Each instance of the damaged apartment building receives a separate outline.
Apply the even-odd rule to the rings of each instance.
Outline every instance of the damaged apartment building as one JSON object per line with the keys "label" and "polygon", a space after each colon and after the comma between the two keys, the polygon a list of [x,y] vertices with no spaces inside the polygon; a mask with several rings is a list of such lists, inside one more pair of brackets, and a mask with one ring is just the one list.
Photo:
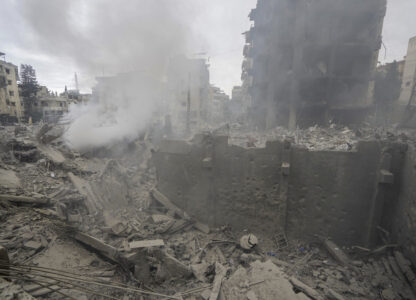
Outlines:
{"label": "damaged apartment building", "polygon": [[[13,64],[0,59],[0,123],[9,123],[18,122],[22,118],[23,114],[23,107],[20,100],[18,87],[17,83],[18,79],[18,68]],[[0,58],[6,54],[0,53]]]}
{"label": "damaged apartment building", "polygon": [[350,123],[358,120],[373,103],[373,74],[377,65],[378,53],[381,46],[381,32],[386,9],[386,0],[352,1],[348,0],[330,1],[284,1],[260,0],[248,17],[255,23],[245,35],[247,44],[244,51],[246,57],[243,66],[243,79],[252,98],[250,114],[255,126],[262,128],[272,128],[277,125],[288,126],[293,129],[298,125],[304,127],[316,124],[327,124],[331,120]]}

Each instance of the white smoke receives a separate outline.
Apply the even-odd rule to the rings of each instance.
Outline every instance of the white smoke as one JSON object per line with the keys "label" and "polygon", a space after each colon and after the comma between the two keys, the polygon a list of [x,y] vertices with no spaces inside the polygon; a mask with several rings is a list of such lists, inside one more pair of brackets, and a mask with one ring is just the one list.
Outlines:
{"label": "white smoke", "polygon": [[[122,73],[119,77],[111,79],[109,84],[97,92],[99,99],[85,105],[71,105],[68,117],[71,122],[65,136],[69,146],[78,149],[84,149],[136,138],[146,128],[163,96],[161,83],[169,58],[181,53],[186,53],[190,33],[187,24],[183,23],[183,16],[177,1],[161,0],[117,0],[62,0],[58,1],[42,0],[21,0],[20,10],[26,22],[30,25],[35,43],[41,50],[55,56],[63,57],[73,60],[81,71],[81,76],[87,74],[92,78],[98,75],[113,76]],[[192,17],[186,16],[187,23],[192,23]]]}

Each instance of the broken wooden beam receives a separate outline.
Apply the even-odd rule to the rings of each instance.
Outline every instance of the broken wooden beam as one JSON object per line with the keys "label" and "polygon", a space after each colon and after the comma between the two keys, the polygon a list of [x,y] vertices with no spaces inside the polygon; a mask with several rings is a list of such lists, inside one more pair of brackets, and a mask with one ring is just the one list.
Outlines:
{"label": "broken wooden beam", "polygon": [[94,249],[107,258],[117,263],[120,263],[119,254],[117,249],[112,246],[107,244],[100,240],[96,238],[86,234],[84,233],[79,232],[75,233],[74,238],[78,241]]}
{"label": "broken wooden beam", "polygon": [[209,234],[210,230],[209,226],[199,222],[192,219],[181,209],[171,202],[168,198],[155,188],[151,191],[152,197],[169,210],[172,211],[181,218],[193,222],[193,227],[199,230],[204,233]]}
{"label": "broken wooden beam", "polygon": [[324,245],[327,250],[335,260],[343,266],[347,266],[350,265],[350,260],[348,256],[346,255],[344,251],[333,242],[332,241],[327,239],[327,240],[324,241]]}
{"label": "broken wooden beam", "polygon": [[303,293],[309,297],[315,300],[324,300],[324,297],[314,289],[310,287],[294,277],[291,277],[289,280],[290,282],[295,288]]}
{"label": "broken wooden beam", "polygon": [[1,194],[0,197],[0,201],[7,201],[15,203],[31,204],[44,205],[49,203],[49,199],[45,197],[41,198],[38,198],[26,196],[19,196],[13,195]]}
{"label": "broken wooden beam", "polygon": [[174,204],[164,195],[155,188],[155,189],[152,190],[151,193],[154,199],[156,200],[168,209],[174,212],[180,217],[185,219],[189,219],[189,215],[188,217],[185,212],[179,208]]}
{"label": "broken wooden beam", "polygon": [[153,247],[164,246],[165,245],[163,240],[159,239],[155,240],[150,240],[134,241],[129,243],[129,245],[130,249],[135,250],[133,249],[148,248]]}

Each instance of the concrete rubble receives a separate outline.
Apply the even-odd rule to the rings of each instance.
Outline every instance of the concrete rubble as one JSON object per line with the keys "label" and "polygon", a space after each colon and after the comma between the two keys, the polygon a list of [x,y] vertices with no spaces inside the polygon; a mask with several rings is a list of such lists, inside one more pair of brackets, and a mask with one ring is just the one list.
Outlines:
{"label": "concrete rubble", "polygon": [[[0,127],[0,299],[32,299],[36,298],[65,299],[223,299],[316,299],[416,299],[416,281],[412,264],[395,245],[374,251],[360,247],[340,247],[335,242],[324,239],[320,244],[297,240],[254,235],[247,230],[239,233],[228,226],[210,227],[188,214],[157,189],[157,175],[150,159],[152,146],[149,142],[139,140],[126,147],[122,155],[112,154],[111,149],[97,149],[95,153],[78,153],[66,148],[56,128],[51,133],[36,126],[26,126],[15,135],[14,127]],[[333,140],[336,128],[325,130],[314,128],[287,136],[278,130],[274,134],[284,137],[290,136],[309,149],[347,150],[345,144],[354,148],[356,132],[345,129],[338,131],[338,140]],[[331,143],[322,141],[325,135],[331,136]]]}

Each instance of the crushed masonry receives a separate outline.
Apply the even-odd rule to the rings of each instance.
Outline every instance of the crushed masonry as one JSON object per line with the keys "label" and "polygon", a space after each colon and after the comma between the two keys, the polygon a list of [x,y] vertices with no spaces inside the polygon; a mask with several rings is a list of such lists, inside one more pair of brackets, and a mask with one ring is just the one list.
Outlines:
{"label": "crushed masonry", "polygon": [[[384,244],[368,247],[362,243],[346,246],[326,236],[320,236],[314,241],[295,239],[287,229],[292,217],[286,215],[286,227],[276,219],[269,236],[254,226],[239,229],[232,226],[237,216],[231,212],[226,216],[230,223],[209,220],[213,215],[209,207],[202,212],[207,218],[201,218],[189,208],[196,197],[202,197],[203,193],[193,194],[193,198],[186,198],[186,207],[171,196],[171,187],[161,185],[163,175],[154,166],[154,157],[143,153],[150,152],[150,142],[137,141],[134,148],[120,158],[107,154],[99,158],[73,152],[60,143],[60,136],[43,136],[41,147],[29,126],[26,131],[18,131],[23,140],[14,140],[14,147],[6,148],[15,137],[12,128],[1,129],[1,145],[6,145],[0,157],[0,178],[8,178],[0,184],[0,276],[0,297],[11,295],[24,295],[25,299],[32,297],[58,298],[67,295],[80,299],[88,299],[92,294],[99,299],[103,293],[119,299],[138,296],[166,299],[290,299],[380,299],[415,299],[415,281],[412,258],[391,237],[390,231],[383,229]],[[291,177],[297,174],[296,163],[290,162],[294,145],[286,149],[282,170],[275,174],[287,182],[286,201],[290,207]],[[210,159],[210,168],[205,168],[207,153],[202,153],[200,164],[201,170],[207,174],[216,170],[216,158]],[[192,182],[194,174],[188,171],[183,180]],[[378,188],[386,188],[385,182],[397,183],[385,177]],[[182,148],[171,143],[178,159]],[[256,214],[267,213],[256,207]],[[117,199],[118,206],[110,199]],[[191,147],[188,143],[186,153]],[[253,197],[265,197],[259,194]]]}

